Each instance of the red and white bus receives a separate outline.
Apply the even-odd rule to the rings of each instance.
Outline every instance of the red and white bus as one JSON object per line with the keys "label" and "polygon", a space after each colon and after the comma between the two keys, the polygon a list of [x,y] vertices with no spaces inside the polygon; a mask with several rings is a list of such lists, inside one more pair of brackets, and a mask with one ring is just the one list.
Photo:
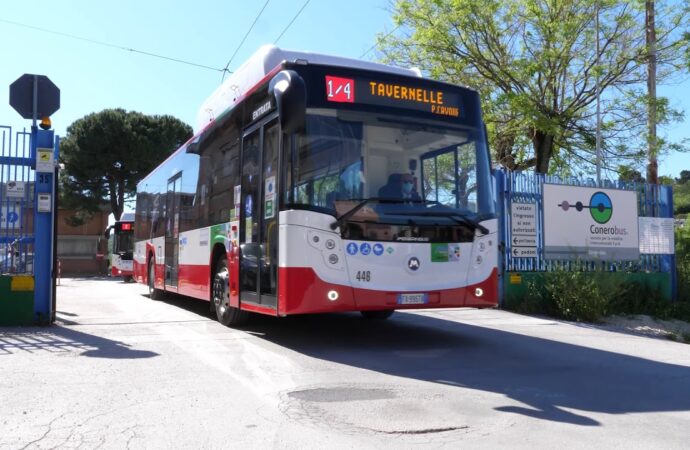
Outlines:
{"label": "red and white bus", "polygon": [[311,53],[291,52],[268,46],[262,48],[215,91],[199,111],[199,132],[139,183],[137,189],[134,271],[137,282],[147,284],[152,298],[168,291],[207,300],[222,324],[236,325],[246,321],[249,311],[276,316],[343,311],[361,311],[366,318],[387,318],[396,309],[459,307],[491,307],[497,305],[497,221],[494,209],[489,152],[477,91],[426,79],[418,71]]}
{"label": "red and white bus", "polygon": [[133,261],[134,239],[134,213],[123,213],[120,219],[106,230],[109,239],[113,242],[109,244],[111,273],[112,277],[123,277],[125,282],[130,282],[133,278]]}

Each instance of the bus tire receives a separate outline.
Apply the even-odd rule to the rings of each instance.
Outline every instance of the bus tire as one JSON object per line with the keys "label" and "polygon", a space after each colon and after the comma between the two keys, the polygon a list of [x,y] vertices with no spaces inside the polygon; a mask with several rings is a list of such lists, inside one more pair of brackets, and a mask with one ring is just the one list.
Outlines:
{"label": "bus tire", "polygon": [[368,320],[386,320],[396,311],[392,310],[377,310],[375,311],[360,311],[363,317]]}
{"label": "bus tire", "polygon": [[212,306],[215,311],[217,319],[222,325],[235,327],[243,325],[249,320],[249,313],[229,305],[229,272],[227,266],[227,261],[224,254],[217,259],[215,266],[215,273],[213,279],[211,297]]}
{"label": "bus tire", "polygon": [[163,291],[159,290],[160,289],[155,288],[155,270],[152,257],[149,259],[147,275],[148,273],[148,286],[149,296],[151,300],[161,300],[163,296]]}
{"label": "bus tire", "polygon": [[124,283],[131,283],[133,280],[133,276],[129,275],[125,276],[123,278]]}

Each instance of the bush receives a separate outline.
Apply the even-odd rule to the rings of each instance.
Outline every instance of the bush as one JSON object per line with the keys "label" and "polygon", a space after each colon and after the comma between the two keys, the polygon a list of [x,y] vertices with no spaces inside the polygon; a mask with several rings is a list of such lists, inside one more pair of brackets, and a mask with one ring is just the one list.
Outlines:
{"label": "bush", "polygon": [[690,302],[690,222],[686,222],[684,227],[676,228],[675,233],[676,266],[677,270],[677,275],[678,297],[679,302]]}
{"label": "bush", "polygon": [[514,306],[518,312],[544,314],[568,320],[590,322],[598,322],[609,313],[609,296],[611,292],[618,292],[622,284],[618,279],[601,272],[556,271],[543,273],[543,283],[528,282],[526,295],[523,302]]}
{"label": "bush", "polygon": [[542,273],[542,282],[528,281],[526,296],[520,301],[507,305],[508,309],[527,314],[541,314],[572,321],[597,323],[609,315],[633,315],[644,314],[662,318],[678,318],[690,321],[690,309],[685,310],[680,303],[672,303],[664,299],[658,290],[643,283],[626,281],[623,277],[606,272],[555,271]]}
{"label": "bush", "polygon": [[640,282],[625,282],[624,277],[614,276],[609,272],[587,272],[562,270],[542,273],[539,281],[528,281],[526,295],[521,299],[512,301],[506,305],[507,309],[526,314],[541,314],[573,321],[598,322],[607,315],[649,315],[662,319],[677,319],[690,322],[690,221],[682,228],[677,228],[675,232],[678,301],[670,302],[663,298],[659,290]]}

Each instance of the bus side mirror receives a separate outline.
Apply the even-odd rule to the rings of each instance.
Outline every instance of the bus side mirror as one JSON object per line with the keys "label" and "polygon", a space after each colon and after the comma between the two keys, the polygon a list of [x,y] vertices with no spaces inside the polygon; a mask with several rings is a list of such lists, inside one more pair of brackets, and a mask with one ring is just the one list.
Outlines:
{"label": "bus side mirror", "polygon": [[274,76],[269,83],[269,95],[273,95],[276,101],[281,127],[284,133],[294,133],[303,129],[305,124],[306,108],[306,87],[303,79],[294,70],[283,70]]}

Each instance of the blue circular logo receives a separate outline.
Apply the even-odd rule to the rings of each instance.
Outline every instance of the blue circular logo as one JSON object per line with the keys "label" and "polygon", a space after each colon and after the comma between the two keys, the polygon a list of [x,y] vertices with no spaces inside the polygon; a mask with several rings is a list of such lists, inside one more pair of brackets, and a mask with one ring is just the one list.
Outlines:
{"label": "blue circular logo", "polygon": [[384,248],[382,244],[378,243],[373,246],[373,253],[377,256],[379,256],[383,254],[384,250]]}
{"label": "blue circular logo", "polygon": [[369,255],[371,252],[371,245],[365,242],[361,244],[360,249],[361,254],[367,256],[365,255]]}
{"label": "blue circular logo", "polygon": [[7,222],[10,223],[14,223],[19,219],[19,215],[15,212],[9,212],[7,215]]}
{"label": "blue circular logo", "polygon": [[356,254],[358,250],[358,245],[352,242],[347,245],[346,249],[349,255],[354,255]]}

